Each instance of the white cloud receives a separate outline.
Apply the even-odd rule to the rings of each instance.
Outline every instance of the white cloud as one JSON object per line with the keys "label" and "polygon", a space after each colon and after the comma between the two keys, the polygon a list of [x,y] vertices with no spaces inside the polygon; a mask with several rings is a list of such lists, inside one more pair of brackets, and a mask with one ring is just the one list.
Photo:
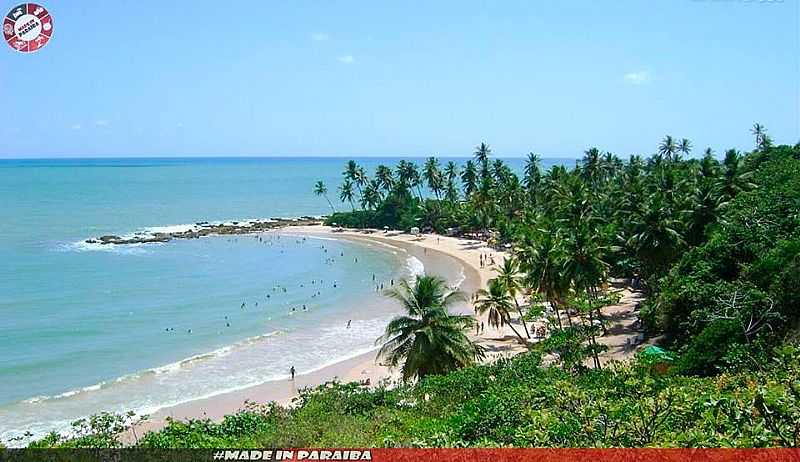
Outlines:
{"label": "white cloud", "polygon": [[103,119],[99,119],[94,122],[95,125],[99,127],[110,125],[108,121]]}
{"label": "white cloud", "polygon": [[313,33],[311,36],[312,40],[317,41],[326,41],[330,38],[328,34],[320,32],[316,32],[318,33]]}
{"label": "white cloud", "polygon": [[82,128],[81,124],[73,124],[71,127],[72,130],[80,130]]}
{"label": "white cloud", "polygon": [[340,56],[338,59],[339,62],[345,64],[351,64],[355,62],[354,56],[350,55],[343,55],[345,56]]}
{"label": "white cloud", "polygon": [[628,72],[623,77],[626,82],[635,85],[639,85],[647,83],[651,80],[651,76],[649,72],[645,71]]}

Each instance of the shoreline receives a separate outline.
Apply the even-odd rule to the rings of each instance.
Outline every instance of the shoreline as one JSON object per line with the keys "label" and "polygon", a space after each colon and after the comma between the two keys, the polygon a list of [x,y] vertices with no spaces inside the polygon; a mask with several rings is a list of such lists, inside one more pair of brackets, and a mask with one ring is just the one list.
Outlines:
{"label": "shoreline", "polygon": [[[147,420],[136,423],[122,437],[126,444],[134,443],[138,437],[164,427],[168,418],[177,420],[202,419],[220,420],[226,415],[235,413],[243,408],[246,402],[266,403],[275,402],[281,405],[289,405],[302,388],[319,386],[336,379],[341,382],[368,382],[372,387],[384,381],[394,382],[400,376],[377,362],[377,346],[369,351],[325,365],[314,371],[296,376],[294,380],[273,380],[245,388],[162,408],[148,416]],[[452,274],[452,260],[456,260],[461,266],[464,276],[458,287],[469,295],[486,286],[486,281],[493,276],[493,267],[480,268],[480,254],[494,254],[496,263],[502,262],[502,253],[488,247],[485,242],[435,235],[416,236],[404,233],[369,230],[347,230],[341,231],[319,224],[294,224],[273,230],[284,234],[307,235],[360,242],[367,245],[378,244],[399,247],[422,261],[426,272],[433,274],[446,273],[448,282],[452,283],[457,277]],[[514,354],[524,351],[524,347],[510,340],[509,333],[492,329],[491,333],[477,337],[472,332],[470,336],[482,343],[493,356],[500,354]],[[452,310],[467,314],[473,314],[470,303],[462,303]],[[499,333],[499,337],[491,338],[492,333]]]}

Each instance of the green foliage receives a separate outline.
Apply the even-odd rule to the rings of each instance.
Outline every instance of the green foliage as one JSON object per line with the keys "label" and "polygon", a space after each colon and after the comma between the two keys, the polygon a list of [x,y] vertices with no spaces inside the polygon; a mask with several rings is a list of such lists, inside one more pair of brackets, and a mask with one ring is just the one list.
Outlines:
{"label": "green foliage", "polygon": [[800,202],[800,151],[782,147],[774,150],[769,149],[741,159],[728,159],[728,163],[736,162],[736,168],[756,167],[748,172],[749,189],[743,188],[723,209],[719,223],[707,241],[686,253],[661,282],[661,291],[653,303],[649,303],[643,313],[651,328],[666,333],[672,344],[683,351],[681,369],[687,373],[711,375],[744,358],[762,355],[799,325],[800,317]]}
{"label": "green foliage", "polygon": [[[747,447],[798,446],[800,431],[800,349],[787,345],[774,351],[761,370],[724,374],[709,378],[654,373],[648,363],[618,364],[603,370],[592,369],[578,374],[542,365],[542,359],[535,351],[493,364],[466,368],[443,375],[430,375],[415,385],[370,389],[353,384],[330,383],[317,388],[303,390],[292,407],[249,404],[244,410],[217,423],[206,420],[170,421],[164,429],[146,434],[139,442],[139,447],[351,447],[406,446],[494,447],[511,446],[560,447]],[[57,439],[44,439],[36,447],[74,445]],[[95,442],[110,442],[103,435]]]}
{"label": "green foliage", "polygon": [[466,332],[471,329],[476,321],[470,316],[449,313],[448,308],[455,302],[465,300],[465,293],[448,287],[443,279],[433,276],[423,275],[416,278],[413,285],[404,280],[399,283],[397,288],[390,289],[386,294],[400,302],[407,314],[391,319],[385,330],[385,334],[376,341],[382,345],[377,356],[391,367],[399,367],[404,381],[433,374],[443,374],[470,365],[484,357],[483,348],[473,342],[467,337]]}

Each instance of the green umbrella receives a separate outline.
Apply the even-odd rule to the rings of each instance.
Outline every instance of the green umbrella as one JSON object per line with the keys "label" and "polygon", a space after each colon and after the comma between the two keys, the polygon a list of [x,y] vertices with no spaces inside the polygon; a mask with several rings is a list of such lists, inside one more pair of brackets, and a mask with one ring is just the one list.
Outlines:
{"label": "green umbrella", "polygon": [[664,361],[673,361],[675,358],[673,354],[657,346],[653,345],[649,345],[641,351],[641,355],[646,357],[649,359],[654,359]]}

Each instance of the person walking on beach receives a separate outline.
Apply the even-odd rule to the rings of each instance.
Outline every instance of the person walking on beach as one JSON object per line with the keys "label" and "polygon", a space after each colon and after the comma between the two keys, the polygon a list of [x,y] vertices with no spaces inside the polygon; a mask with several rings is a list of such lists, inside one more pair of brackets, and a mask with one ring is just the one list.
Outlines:
{"label": "person walking on beach", "polygon": [[348,320],[347,324],[347,328],[348,330],[351,326],[351,320]]}
{"label": "person walking on beach", "polygon": [[294,381],[295,377],[295,367],[293,366],[291,366],[290,370],[291,380]]}

